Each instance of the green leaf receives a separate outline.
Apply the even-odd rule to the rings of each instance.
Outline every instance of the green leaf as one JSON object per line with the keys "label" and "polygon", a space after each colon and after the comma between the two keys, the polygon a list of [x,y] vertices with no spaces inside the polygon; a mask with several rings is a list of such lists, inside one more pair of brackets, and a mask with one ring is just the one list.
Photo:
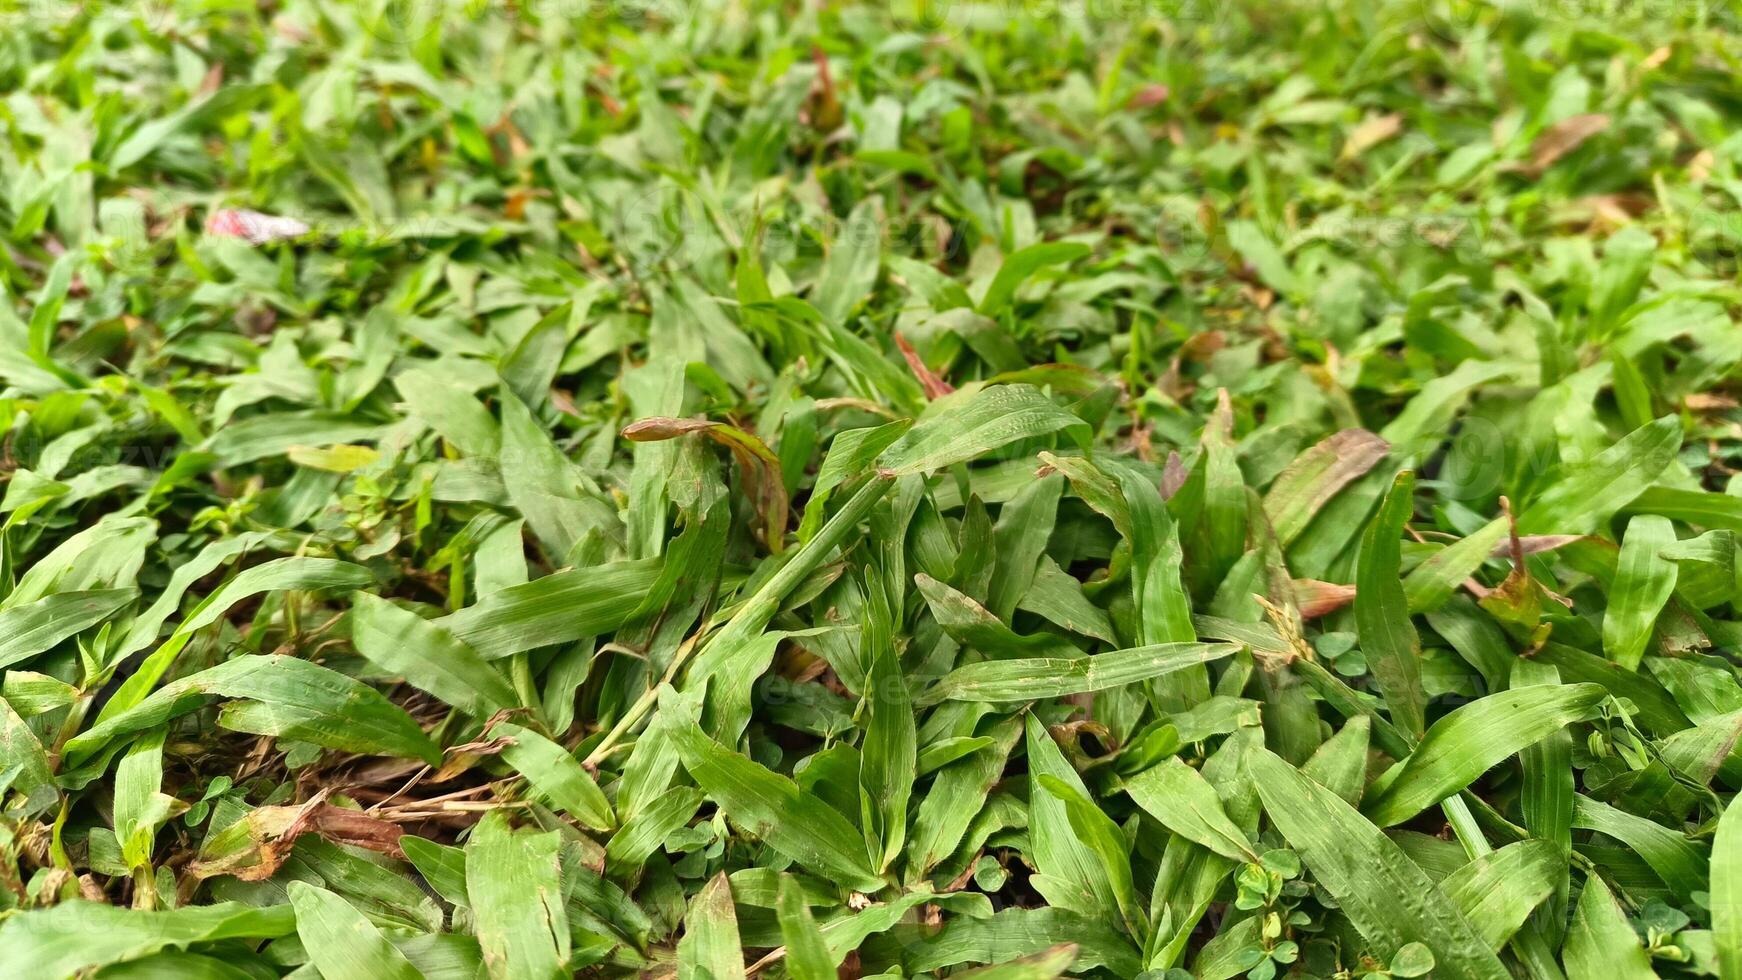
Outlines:
{"label": "green leaf", "polygon": [[1416,613],[1437,611],[1451,598],[1458,588],[1472,576],[1491,556],[1493,549],[1507,538],[1508,521],[1502,516],[1435,553],[1414,568],[1403,580],[1410,611]]}
{"label": "green leaf", "polygon": [[1055,475],[1032,482],[1001,507],[995,531],[996,559],[986,607],[998,619],[1007,621],[1014,613],[1023,596],[1031,589],[1035,574],[1055,526],[1059,500],[1065,480]]}
{"label": "green leaf", "polygon": [[[1564,859],[1570,856],[1572,844],[1571,831],[1574,810],[1575,782],[1572,757],[1574,740],[1571,733],[1563,730],[1552,733],[1520,752],[1523,782],[1519,803],[1525,826],[1534,837],[1554,843]],[[1512,663],[1511,685],[1515,689],[1560,683],[1556,669],[1533,659],[1518,658]],[[1564,869],[1557,882],[1555,910],[1563,910],[1568,883]]]}
{"label": "green leaf", "polygon": [[[830,957],[838,962],[865,943],[866,938],[893,930],[912,910],[929,901],[940,900],[930,889],[923,887],[885,902],[871,904],[856,914],[836,917],[819,929],[828,948]],[[988,910],[986,904],[981,902],[962,902],[956,907],[970,914],[984,914]]]}
{"label": "green leaf", "polygon": [[866,608],[861,630],[860,656],[870,660],[861,712],[864,722],[859,779],[861,819],[873,868],[881,874],[896,859],[905,844],[909,805],[917,769],[917,737],[915,712],[895,642],[899,606],[905,585],[904,565],[899,554],[905,543],[903,529],[884,526],[887,522],[879,521],[881,533],[873,534],[873,545],[883,544],[882,569],[874,564],[865,577]]}
{"label": "green leaf", "polygon": [[990,728],[991,744],[939,769],[919,804],[908,839],[908,872],[910,877],[928,873],[955,850],[972,823],[986,807],[988,795],[1002,776],[1008,757],[1022,734],[1022,722],[1007,717]]}
{"label": "green leaf", "polygon": [[474,829],[466,848],[466,887],[486,968],[493,980],[554,980],[569,977],[570,934],[562,884],[557,832],[512,831],[502,810],[489,812]]}
{"label": "green leaf", "polygon": [[1246,836],[1228,817],[1215,790],[1198,772],[1174,757],[1125,781],[1124,788],[1136,803],[1171,831],[1231,860],[1255,863],[1259,858]]}
{"label": "green leaf", "polygon": [[[1049,904],[1112,922],[1125,919],[1120,884],[1114,881],[1098,850],[1084,839],[1071,818],[1067,801],[1046,787],[1048,779],[1069,789],[1075,797],[1086,798],[1089,791],[1041,723],[1030,713],[1025,717],[1029,778],[1028,826],[1031,844],[1029,854],[1039,872],[1029,880]],[[1128,866],[1123,873],[1129,878]]]}
{"label": "green leaf", "polygon": [[972,978],[976,980],[1048,980],[1063,975],[1077,959],[1078,947],[1072,943],[1062,943],[1041,952],[1005,961],[995,965],[953,973],[952,977]]}
{"label": "green leaf", "polygon": [[1134,935],[1142,935],[1146,930],[1145,919],[1137,901],[1130,862],[1129,843],[1118,826],[1080,790],[1056,776],[1042,773],[1038,781],[1044,790],[1063,803],[1071,829],[1094,856],[1101,871],[1101,879],[1107,883],[1128,931]]}
{"label": "green leaf", "polygon": [[526,583],[501,589],[446,617],[433,621],[487,660],[499,659],[519,652],[613,632],[630,619],[661,574],[662,561],[656,559],[616,562],[597,567],[559,571]]}
{"label": "green leaf", "polygon": [[[1180,837],[1170,839],[1163,853],[1152,898],[1152,917],[1156,927],[1147,944],[1148,956],[1153,964],[1180,962],[1187,945],[1236,863]],[[1204,762],[1204,777],[1216,790],[1230,818],[1249,838],[1257,833],[1261,805],[1245,767],[1246,755],[1263,741],[1260,727],[1243,727],[1228,739]]]}
{"label": "green leaf", "polygon": [[[1129,513],[1129,526],[1124,530],[1131,548],[1132,580],[1132,599],[1138,615],[1136,637],[1141,644],[1188,642],[1198,638],[1190,619],[1190,604],[1182,581],[1184,560],[1179,531],[1157,489],[1127,469],[1120,474],[1120,495]],[[1189,670],[1177,680],[1183,682],[1175,696],[1181,700],[1198,700],[1207,692],[1207,677],[1203,670]],[[1239,526],[1227,528],[1231,538],[1244,538],[1244,493],[1242,489],[1236,515],[1224,515],[1224,520]]]}
{"label": "green leaf", "polygon": [[1737,597],[1736,556],[1737,550],[1735,533],[1726,528],[1706,532],[1695,537],[1670,543],[1660,553],[1661,557],[1670,560],[1676,567],[1675,593],[1697,609],[1710,609]]}
{"label": "green leaf", "polygon": [[20,805],[26,814],[34,814],[60,802],[60,790],[56,783],[52,766],[41,743],[27,721],[20,716],[8,699],[0,698],[0,773],[9,773],[10,788],[20,795]]}
{"label": "green leaf", "polygon": [[135,743],[117,766],[113,806],[115,835],[121,848],[123,859],[131,869],[149,869],[157,829],[170,818],[172,798],[162,794],[164,732],[155,730]]}
{"label": "green leaf", "polygon": [[[147,549],[157,537],[157,522],[145,518],[107,515],[90,527],[70,536],[19,576],[16,584],[0,603],[0,609],[10,609],[33,602],[55,593],[124,587],[135,581],[144,562]],[[9,561],[16,565],[15,554]]]}
{"label": "green leaf", "polygon": [[885,449],[910,428],[911,421],[903,419],[879,426],[845,430],[835,436],[817,472],[798,532],[800,541],[809,540],[821,526],[826,515],[826,507],[835,490],[861,475]]}
{"label": "green leaf", "polygon": [[693,723],[673,732],[685,769],[734,822],[786,856],[859,892],[876,892],[883,884],[867,861],[860,833],[832,808],[815,796],[802,794],[790,780],[711,740]]}
{"label": "green leaf", "polygon": [[1403,458],[1419,458],[1428,454],[1443,441],[1458,411],[1479,385],[1494,381],[1514,372],[1514,368],[1506,363],[1472,358],[1463,361],[1453,371],[1428,380],[1409,401],[1379,432]]}
{"label": "green leaf", "polygon": [[106,980],[249,980],[258,974],[246,970],[273,969],[262,957],[235,950],[225,950],[226,956],[222,959],[206,955],[170,950],[105,968],[100,975]]}
{"label": "green leaf", "polygon": [[[1204,573],[1210,581],[1221,581],[1247,548],[1248,492],[1239,466],[1232,432],[1233,424],[1231,401],[1225,388],[1218,392],[1218,407],[1206,422],[1201,439],[1200,467],[1203,472],[1203,508],[1199,527],[1208,545]],[[1133,495],[1128,491],[1126,495],[1128,502]],[[1137,521],[1134,507],[1134,526]]]}
{"label": "green leaf", "polygon": [[226,118],[242,110],[266,92],[267,85],[242,85],[218,88],[201,98],[192,100],[176,111],[159,116],[131,130],[129,136],[114,146],[105,162],[113,171],[121,171],[143,160],[165,142],[182,130],[202,125],[208,121]]}
{"label": "green leaf", "polygon": [[923,706],[947,700],[1006,703],[1045,699],[1117,688],[1230,656],[1240,648],[1224,643],[1163,643],[1071,659],[1041,658],[980,662],[959,667],[918,697],[915,702]]}
{"label": "green leaf", "polygon": [[693,787],[674,787],[628,818],[611,838],[606,847],[606,871],[614,877],[623,878],[631,877],[643,866],[647,859],[659,850],[670,835],[688,824],[703,800],[703,792]]}
{"label": "green leaf", "polygon": [[884,221],[882,199],[871,194],[862,199],[849,214],[825,262],[812,295],[813,304],[827,322],[833,324],[845,323],[849,314],[869,295],[876,284],[882,252]]}
{"label": "green leaf", "polygon": [[501,749],[501,758],[522,775],[561,812],[569,813],[586,826],[601,830],[608,830],[616,825],[609,802],[590,774],[567,750],[534,731],[508,722],[499,722],[490,728],[491,735],[508,740]]}
{"label": "green leaf", "polygon": [[1006,256],[998,271],[977,304],[978,312],[994,318],[1009,307],[1019,286],[1041,269],[1050,266],[1070,263],[1089,254],[1091,250],[1088,246],[1075,242],[1039,242],[1020,249]]}
{"label": "green leaf", "polygon": [[1521,534],[1588,534],[1597,530],[1613,514],[1630,503],[1660,477],[1682,444],[1681,420],[1669,415],[1639,428],[1591,459],[1571,468],[1518,516],[1518,529]]}
{"label": "green leaf", "polygon": [[240,731],[285,736],[344,751],[383,754],[421,759],[435,766],[442,756],[410,715],[375,690],[327,668],[283,655],[241,657],[164,686],[130,709],[101,722],[67,742],[65,756],[75,765],[93,755],[116,737],[151,728],[205,706],[214,698],[240,699],[228,705],[219,723]]}
{"label": "green leaf", "polygon": [[501,449],[501,429],[496,421],[470,391],[431,370],[413,369],[397,374],[392,381],[400,395],[406,402],[412,417],[420,419],[466,456],[495,456]]}
{"label": "green leaf", "polygon": [[274,412],[230,423],[212,434],[200,448],[214,455],[219,466],[235,467],[282,455],[299,446],[323,446],[372,442],[381,437],[382,427],[379,423],[362,419],[346,414],[327,411]]}
{"label": "green leaf", "polygon": [[1733,803],[1725,808],[1718,822],[1711,855],[1709,901],[1711,911],[1714,943],[1718,951],[1719,971],[1722,980],[1735,980],[1742,977],[1742,808]]}
{"label": "green leaf", "polygon": [[1230,246],[1257,271],[1265,284],[1286,295],[1293,295],[1300,291],[1300,283],[1282,253],[1259,226],[1250,220],[1238,220],[1228,224],[1227,233]]}
{"label": "green leaf", "polygon": [[295,916],[290,905],[258,907],[232,902],[192,906],[165,911],[133,911],[105,904],[73,899],[46,909],[30,910],[10,917],[0,928],[0,975],[11,977],[71,977],[108,964],[138,959],[169,948],[234,939],[257,941],[291,935],[295,929]]}
{"label": "green leaf", "polygon": [[1433,953],[1440,974],[1452,980],[1504,980],[1510,975],[1481,936],[1450,900],[1392,841],[1336,795],[1307,778],[1274,754],[1260,748],[1248,758],[1257,790],[1273,823],[1310,869],[1316,882],[1334,897],[1344,913],[1381,956],[1388,958],[1410,942],[1421,942]]}
{"label": "green leaf", "polygon": [[1112,622],[1105,611],[1090,602],[1078,581],[1067,573],[1050,557],[1042,556],[1028,590],[1018,601],[1018,609],[1033,613],[1060,628],[1113,645],[1118,643]]}
{"label": "green leaf", "polygon": [[444,900],[457,907],[468,908],[470,904],[466,889],[466,867],[465,850],[440,844],[407,834],[400,838],[400,846],[406,857],[434,892]]}
{"label": "green leaf", "polygon": [[1357,805],[1365,789],[1371,728],[1371,721],[1366,715],[1356,715],[1349,719],[1337,733],[1325,741],[1301,769],[1302,773],[1333,792],[1352,805]]}
{"label": "green leaf", "polygon": [[495,712],[519,705],[519,700],[505,678],[448,630],[390,602],[366,593],[355,593],[352,602],[351,623],[352,641],[358,652],[384,670],[405,677],[409,683],[479,718],[487,718]]}
{"label": "green leaf", "polygon": [[1318,697],[1331,706],[1346,719],[1364,717],[1368,719],[1371,739],[1380,749],[1395,757],[1406,756],[1410,751],[1410,744],[1400,732],[1376,710],[1377,699],[1351,688],[1318,662],[1302,660],[1293,665],[1297,672]]}
{"label": "green leaf", "polygon": [[1398,476],[1363,536],[1356,579],[1355,617],[1362,650],[1385,698],[1392,722],[1408,737],[1419,738],[1423,731],[1426,696],[1421,683],[1418,636],[1410,620],[1408,604],[1400,577],[1400,539],[1412,509],[1413,476],[1406,471]]}
{"label": "green leaf", "polygon": [[502,465],[509,497],[554,564],[569,564],[569,556],[589,532],[615,521],[614,511],[584,494],[570,464],[519,398],[509,395],[502,399]]}
{"label": "green leaf", "polygon": [[1612,234],[1603,244],[1603,258],[1587,305],[1591,314],[1590,331],[1594,336],[1603,337],[1636,299],[1652,265],[1652,260],[1658,246],[1655,237],[1643,229],[1629,225]]}
{"label": "green leaf", "polygon": [[746,977],[739,931],[728,875],[722,871],[705,884],[691,902],[684,919],[684,933],[678,945],[678,976],[710,980],[729,980]]}
{"label": "green leaf", "polygon": [[568,342],[571,305],[566,305],[558,308],[525,331],[513,348],[499,361],[498,370],[506,388],[523,404],[531,408],[539,408],[548,403],[550,385],[560,368],[563,352]]}
{"label": "green leaf", "polygon": [[198,631],[216,623],[237,604],[256,595],[285,590],[320,590],[361,587],[374,580],[365,568],[346,562],[312,557],[288,557],[274,560],[243,570],[200,602],[164,643],[151,653],[134,673],[125,680],[98,715],[99,726],[142,704]]}
{"label": "green leaf", "polygon": [[959,643],[999,658],[1028,656],[1050,652],[1074,653],[1078,647],[1047,632],[1021,636],[974,599],[922,572],[915,576],[917,586],[938,625]]}
{"label": "green leaf", "polygon": [[188,590],[198,581],[222,565],[255,548],[268,544],[273,538],[272,532],[249,532],[216,541],[203,547],[194,557],[176,568],[167,585],[148,609],[136,616],[118,645],[115,656],[119,658],[128,656],[152,644],[157,638],[164,622],[175,613]]}
{"label": "green leaf", "polygon": [[1487,770],[1570,723],[1588,718],[1608,694],[1595,684],[1526,687],[1496,693],[1460,707],[1435,723],[1410,755],[1374,782],[1363,810],[1380,828],[1398,824],[1470,785]]}
{"label": "green leaf", "polygon": [[1742,497],[1730,494],[1663,486],[1651,486],[1642,491],[1623,509],[1627,512],[1638,514],[1652,514],[1697,526],[1742,532]]}
{"label": "green leaf", "polygon": [[1662,550],[1676,541],[1674,528],[1668,519],[1652,515],[1639,515],[1630,520],[1624,537],[1614,580],[1608,591],[1609,602],[1602,621],[1603,649],[1608,657],[1629,670],[1638,668],[1660,612],[1675,590],[1678,566],[1661,555]]}
{"label": "green leaf", "polygon": [[1562,952],[1563,959],[1570,977],[1612,977],[1618,980],[1646,980],[1657,976],[1651,965],[1651,960],[1610,891],[1600,878],[1593,874],[1588,877],[1577,904]]}
{"label": "green leaf", "polygon": [[1423,976],[1429,973],[1435,965],[1435,960],[1431,950],[1421,943],[1412,943],[1403,947],[1392,957],[1388,970],[1395,977],[1412,977]]}
{"label": "green leaf", "polygon": [[1040,389],[1024,383],[967,388],[932,403],[917,423],[884,451],[875,462],[880,473],[890,477],[929,472],[978,457],[1013,443],[1067,430],[1079,441],[1087,439],[1088,427],[1080,418],[1056,406]]}
{"label": "green leaf", "polygon": [[312,961],[326,980],[421,980],[422,975],[364,915],[338,894],[303,881],[291,881],[287,886],[287,894],[296,913],[297,934]]}
{"label": "green leaf", "polygon": [[43,653],[69,637],[106,620],[135,599],[139,593],[132,589],[106,589],[98,590],[61,592],[27,603],[0,610],[0,667],[8,667]]}
{"label": "green leaf", "polygon": [[1255,962],[1254,950],[1262,947],[1264,916],[1250,916],[1231,924],[1209,939],[1197,953],[1191,964],[1192,968],[1190,975],[1198,980],[1230,980],[1247,972]]}
{"label": "green leaf", "polygon": [[833,980],[837,977],[836,964],[800,890],[791,877],[783,875],[780,880],[777,909],[782,939],[786,948],[785,962],[787,974],[795,980]]}
{"label": "green leaf", "polygon": [[1532,911],[1552,893],[1566,865],[1563,853],[1552,842],[1532,839],[1518,842],[1477,857],[1440,882],[1440,887],[1492,949],[1498,952],[1521,926]]}
{"label": "green leaf", "polygon": [[1635,716],[1643,726],[1662,737],[1689,727],[1691,723],[1675,700],[1662,686],[1645,674],[1626,669],[1601,657],[1572,647],[1550,642],[1535,653],[1534,660],[1556,668],[1564,682],[1600,684],[1612,695],[1632,702],[1637,712]]}
{"label": "green leaf", "polygon": [[1679,897],[1689,901],[1693,892],[1705,889],[1707,884],[1708,856],[1683,834],[1648,819],[1629,813],[1580,794],[1576,799],[1573,826],[1577,829],[1597,831],[1619,840],[1638,854]]}
{"label": "green leaf", "polygon": [[916,937],[900,949],[902,962],[910,974],[931,971],[963,963],[985,963],[1049,950],[1061,942],[1073,942],[1078,948],[1074,968],[1086,971],[1104,965],[1114,976],[1135,976],[1142,972],[1142,961],[1136,948],[1105,919],[1093,919],[1060,908],[1008,908],[985,918],[955,917],[935,934]]}

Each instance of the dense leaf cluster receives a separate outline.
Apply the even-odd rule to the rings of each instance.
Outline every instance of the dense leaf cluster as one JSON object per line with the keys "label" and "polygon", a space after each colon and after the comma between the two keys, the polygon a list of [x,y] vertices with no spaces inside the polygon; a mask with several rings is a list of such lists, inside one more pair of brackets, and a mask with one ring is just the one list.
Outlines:
{"label": "dense leaf cluster", "polygon": [[1120,2],[797,3],[762,0],[0,0],[0,977],[547,980],[562,977],[1400,977],[1469,980],[1742,976],[1742,577],[1742,333],[1741,100],[1734,12],[1724,4]]}

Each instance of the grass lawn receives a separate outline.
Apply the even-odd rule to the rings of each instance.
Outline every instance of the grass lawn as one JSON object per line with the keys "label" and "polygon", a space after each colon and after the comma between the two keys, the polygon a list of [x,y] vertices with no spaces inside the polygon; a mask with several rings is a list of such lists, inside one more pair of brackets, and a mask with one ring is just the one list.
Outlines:
{"label": "grass lawn", "polygon": [[335,0],[0,0],[0,977],[9,980],[427,980],[944,978],[1742,980],[1742,345],[1742,16],[1708,0]]}

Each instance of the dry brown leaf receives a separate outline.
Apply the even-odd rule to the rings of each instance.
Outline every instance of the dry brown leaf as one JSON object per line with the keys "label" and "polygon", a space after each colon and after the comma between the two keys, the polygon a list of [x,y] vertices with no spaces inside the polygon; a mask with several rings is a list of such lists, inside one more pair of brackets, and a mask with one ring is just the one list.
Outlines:
{"label": "dry brown leaf", "polygon": [[1393,113],[1388,115],[1370,117],[1359,124],[1351,131],[1340,154],[1340,159],[1345,161],[1357,158],[1370,148],[1395,136],[1401,131],[1403,119],[1401,114]]}
{"label": "dry brown leaf", "polygon": [[1702,184],[1708,180],[1715,164],[1715,155],[1708,149],[1702,149],[1689,160],[1687,167],[1688,178],[1691,183]]}
{"label": "dry brown leaf", "polygon": [[1160,489],[1163,499],[1171,500],[1184,485],[1190,475],[1178,451],[1170,451],[1163,467]]}
{"label": "dry brown leaf", "polygon": [[1588,113],[1567,118],[1549,127],[1540,134],[1533,144],[1528,170],[1539,175],[1554,163],[1593,136],[1606,130],[1610,124],[1609,116],[1602,113]]}
{"label": "dry brown leaf", "polygon": [[1374,433],[1357,428],[1340,430],[1299,454],[1273,481],[1263,501],[1266,514],[1284,544],[1292,542],[1324,505],[1350,483],[1367,473],[1390,453],[1390,444]]}
{"label": "dry brown leaf", "polygon": [[1310,579],[1295,578],[1291,581],[1300,615],[1306,619],[1316,618],[1334,612],[1351,604],[1356,597],[1356,588],[1351,585],[1333,583]]}
{"label": "dry brown leaf", "polygon": [[1132,109],[1141,109],[1150,108],[1164,103],[1168,100],[1170,93],[1169,87],[1164,84],[1149,84],[1138,90],[1128,101],[1128,107]]}
{"label": "dry brown leaf", "polygon": [[954,392],[954,387],[925,364],[914,348],[898,331],[894,337],[897,346],[910,369],[919,381],[928,400],[934,400]]}
{"label": "dry brown leaf", "polygon": [[635,421],[621,430],[621,435],[632,442],[648,442],[672,439],[692,433],[701,432],[730,451],[743,472],[745,489],[757,503],[762,516],[764,543],[773,554],[781,552],[788,518],[789,498],[779,457],[755,434],[728,423],[703,419],[654,417]]}
{"label": "dry brown leaf", "polygon": [[299,219],[270,215],[248,209],[218,209],[209,215],[205,225],[205,232],[215,237],[239,238],[255,245],[302,237],[310,232],[310,226]]}
{"label": "dry brown leaf", "polygon": [[226,874],[245,881],[258,881],[271,877],[286,860],[296,840],[305,833],[315,833],[332,842],[365,848],[397,858],[404,858],[398,843],[404,832],[397,824],[357,811],[328,804],[324,790],[305,803],[297,806],[269,806],[255,808],[240,820],[212,836],[188,870],[199,879]]}
{"label": "dry brown leaf", "polygon": [[1689,411],[1704,412],[1723,411],[1739,407],[1738,400],[1726,394],[1715,392],[1695,392],[1684,397],[1683,404]]}
{"label": "dry brown leaf", "polygon": [[1554,550],[1583,538],[1581,535],[1531,535],[1518,537],[1515,542],[1510,540],[1496,545],[1489,555],[1493,558],[1505,558],[1516,554],[1526,556]]}

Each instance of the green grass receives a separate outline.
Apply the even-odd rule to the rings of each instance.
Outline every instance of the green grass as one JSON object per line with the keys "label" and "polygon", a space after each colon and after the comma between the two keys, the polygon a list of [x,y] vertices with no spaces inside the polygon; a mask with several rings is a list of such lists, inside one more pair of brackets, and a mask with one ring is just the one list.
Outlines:
{"label": "green grass", "polygon": [[0,0],[0,917],[0,978],[161,978],[944,977],[1433,977],[1461,980],[1742,976],[1742,684],[1742,478],[1742,33],[1725,3],[1163,0],[853,4],[751,0]]}

